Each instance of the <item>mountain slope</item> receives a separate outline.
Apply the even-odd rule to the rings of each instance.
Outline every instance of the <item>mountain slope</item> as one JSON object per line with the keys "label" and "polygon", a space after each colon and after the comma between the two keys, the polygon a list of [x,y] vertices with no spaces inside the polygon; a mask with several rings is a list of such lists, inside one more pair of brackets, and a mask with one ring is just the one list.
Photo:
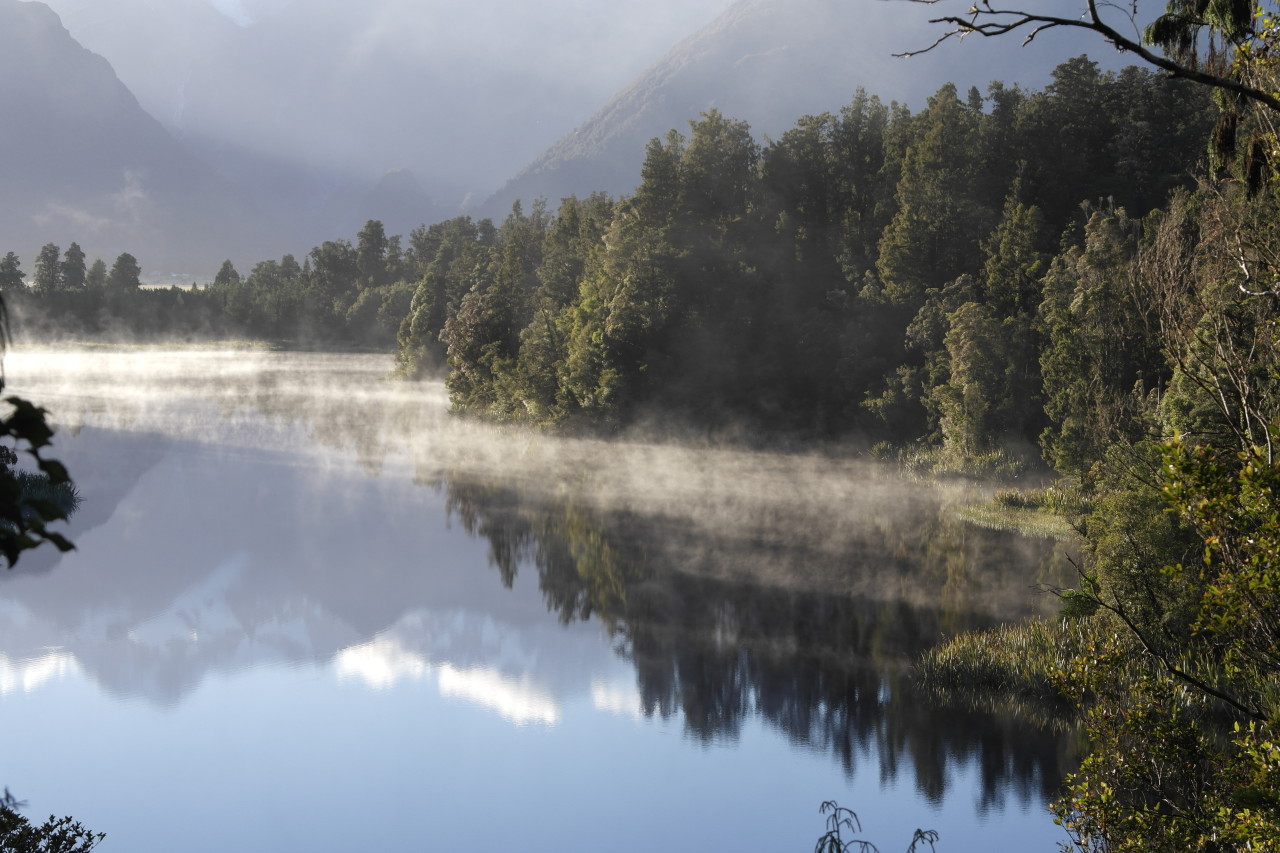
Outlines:
{"label": "mountain slope", "polygon": [[[261,207],[302,222],[312,241],[336,236],[387,172],[409,169],[430,199],[416,221],[432,216],[438,203],[454,215],[464,203],[479,202],[648,65],[674,41],[708,22],[728,0],[539,0],[536,4],[519,0],[242,0],[210,4],[209,0],[48,0],[81,43],[106,57],[143,105],[192,151],[221,174],[247,188]],[[230,19],[212,6],[243,11]]]}
{"label": "mountain slope", "polygon": [[0,234],[6,242],[0,249],[18,251],[31,269],[36,249],[44,243],[80,243],[90,257],[101,256],[109,262],[125,250],[137,256],[147,270],[206,271],[221,257],[239,252],[255,254],[277,248],[263,219],[225,183],[188,153],[142,108],[103,58],[83,48],[69,34],[56,14],[42,3],[0,0],[0,116],[0,180],[5,202],[0,208]]}
{"label": "mountain slope", "polygon": [[689,120],[714,107],[729,117],[748,120],[757,136],[778,136],[804,114],[839,110],[860,86],[885,101],[898,100],[916,110],[945,82],[985,89],[995,79],[1037,87],[1048,81],[1051,69],[1064,59],[1088,51],[1106,53],[1105,45],[1089,34],[1046,33],[1024,50],[1017,38],[980,40],[981,44],[949,42],[928,53],[907,60],[891,54],[928,46],[940,32],[927,19],[940,13],[934,8],[880,0],[741,0],[708,26],[680,43],[576,130],[559,140],[482,206],[482,214],[502,217],[515,199],[556,198],[599,190],[621,195],[637,186],[645,143],[673,128],[686,131]]}

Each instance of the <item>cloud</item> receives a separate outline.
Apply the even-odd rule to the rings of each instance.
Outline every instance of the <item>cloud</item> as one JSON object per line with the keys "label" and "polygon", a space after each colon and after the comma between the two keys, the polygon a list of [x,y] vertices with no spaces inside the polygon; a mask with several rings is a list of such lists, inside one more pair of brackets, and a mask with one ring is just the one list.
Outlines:
{"label": "cloud", "polygon": [[252,23],[253,19],[245,8],[241,0],[206,0],[209,4],[241,27],[246,27]]}
{"label": "cloud", "polygon": [[139,170],[127,169],[122,172],[123,186],[111,196],[112,204],[118,213],[137,219],[141,214],[143,205],[148,201],[148,191],[143,187],[144,176]]}
{"label": "cloud", "polygon": [[264,18],[277,13],[290,4],[293,0],[204,0],[212,7],[242,28],[246,28]]}
{"label": "cloud", "polygon": [[112,224],[110,218],[98,215],[87,209],[57,202],[48,202],[42,210],[32,215],[32,220],[43,230],[65,229],[81,234],[97,234]]}

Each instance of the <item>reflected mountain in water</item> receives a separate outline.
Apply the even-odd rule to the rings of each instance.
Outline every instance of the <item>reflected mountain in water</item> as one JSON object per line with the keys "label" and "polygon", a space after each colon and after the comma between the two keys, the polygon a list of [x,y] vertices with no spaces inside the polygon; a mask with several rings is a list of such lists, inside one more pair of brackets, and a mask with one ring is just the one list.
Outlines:
{"label": "reflected mountain in water", "polygon": [[599,711],[681,721],[688,738],[704,743],[733,742],[749,720],[761,719],[800,749],[828,754],[850,775],[876,771],[886,783],[906,771],[929,800],[942,800],[956,764],[975,763],[981,768],[980,806],[1039,802],[1053,793],[1070,764],[1071,741],[1008,716],[935,708],[912,688],[911,661],[946,635],[1055,609],[1034,584],[1055,581],[1065,562],[1054,543],[968,526],[949,507],[984,495],[976,486],[904,483],[891,471],[852,459],[629,441],[562,439],[451,419],[441,387],[386,382],[388,359],[359,356],[176,352],[20,355],[8,364],[15,390],[48,406],[63,425],[55,449],[80,484],[85,503],[69,532],[80,548],[48,572],[0,578],[0,692],[31,690],[69,672],[79,672],[113,695],[175,707],[218,675],[279,665],[332,670],[340,682],[384,690],[406,680],[431,680],[440,691],[524,725],[558,725],[566,703],[583,698]]}

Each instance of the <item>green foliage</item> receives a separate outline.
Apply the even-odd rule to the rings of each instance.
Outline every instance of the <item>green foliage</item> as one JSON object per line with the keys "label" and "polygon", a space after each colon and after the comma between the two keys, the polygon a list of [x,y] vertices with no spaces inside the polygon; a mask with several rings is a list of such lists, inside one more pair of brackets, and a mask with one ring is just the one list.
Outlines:
{"label": "green foliage", "polygon": [[213,281],[213,285],[217,287],[230,287],[240,282],[241,278],[231,261],[227,259],[222,264]]}
{"label": "green foliage", "polygon": [[73,291],[82,290],[86,284],[86,273],[85,254],[81,248],[76,242],[72,242],[63,254],[63,259],[59,266],[59,283],[62,288]]}
{"label": "green foliage", "polygon": [[982,245],[986,260],[982,273],[982,292],[985,303],[999,316],[1014,317],[1034,312],[1040,301],[1040,282],[1051,258],[1046,249],[1044,217],[1038,207],[1026,205],[1016,199],[1020,191],[1016,186],[1005,203],[1002,218]]}
{"label": "green foliage", "polygon": [[[706,430],[789,431],[823,438],[870,430],[872,438],[943,446],[950,467],[967,468],[972,460],[1020,459],[1046,425],[1069,433],[1077,401],[1059,386],[1070,381],[1056,364],[1054,413],[1045,412],[1040,369],[1045,333],[1036,321],[1055,236],[1078,211],[1080,187],[1094,187],[1144,210],[1184,177],[1197,151],[1194,116],[1206,102],[1145,72],[1106,75],[1082,58],[1062,67],[1051,90],[1031,95],[993,83],[988,96],[944,86],[917,117],[860,92],[840,113],[805,117],[773,143],[757,144],[746,125],[713,111],[647,146],[641,184],[630,199],[566,199],[555,212],[514,213],[501,228],[461,218],[414,231],[404,258],[422,273],[397,337],[397,361],[409,376],[446,371],[453,402],[461,410],[543,424],[587,423],[610,429],[656,414]],[[1066,123],[1084,134],[1066,153],[1059,128]],[[366,229],[367,256],[377,256],[377,234]],[[1160,164],[1133,181],[1139,160]],[[1163,129],[1151,135],[1130,126],[1138,120]],[[1113,111],[1104,115],[1093,106],[1101,98]],[[371,311],[363,302],[348,324]],[[1098,446],[1084,444],[1080,464]]]}
{"label": "green foliage", "polygon": [[1280,709],[1280,506],[1274,498],[1280,485],[1280,465],[1265,444],[1234,450],[1175,439],[1158,446],[1113,447],[1103,466],[1084,528],[1089,546],[1078,589],[1062,592],[1066,620],[1059,625],[1035,623],[960,638],[929,654],[921,664],[922,677],[944,700],[974,693],[1003,696],[1030,704],[1065,703],[1084,724],[1091,748],[1054,809],[1079,850],[1105,851],[1270,850],[1280,841],[1280,766],[1274,731]]}
{"label": "green foliage", "polygon": [[135,257],[127,252],[118,256],[106,278],[105,285],[107,289],[116,293],[128,293],[137,290],[140,286],[141,269]]}
{"label": "green foliage", "polygon": [[1027,472],[1027,460],[1002,449],[975,454],[962,455],[944,448],[932,447],[920,447],[901,451],[896,457],[904,473],[911,477],[926,478],[967,478],[988,481],[1002,482],[1015,481]]}
{"label": "green foliage", "polygon": [[44,293],[50,293],[59,289],[61,285],[61,270],[59,261],[60,249],[56,244],[48,243],[41,248],[35,263],[34,286],[37,292]]}
{"label": "green foliage", "polygon": [[917,310],[927,289],[938,287],[964,273],[976,273],[979,267],[978,244],[994,223],[994,215],[976,199],[977,156],[976,136],[980,116],[960,102],[955,87],[949,84],[929,99],[929,107],[917,120],[917,139],[908,149],[896,193],[897,213],[880,241],[878,267],[888,300],[910,314]]}
{"label": "green foliage", "polygon": [[983,633],[965,634],[927,652],[920,660],[917,671],[921,687],[945,701],[971,704],[983,696],[998,697],[1001,702],[1040,719],[1059,722],[1069,720],[1072,700],[1081,695],[1084,688],[1075,672],[1076,662],[1086,650],[1099,643],[1098,626],[1087,621],[1034,619],[1018,625],[1006,625]]}
{"label": "green foliage", "polygon": [[1153,326],[1156,307],[1144,298],[1133,268],[1139,229],[1122,210],[1103,209],[1091,215],[1080,244],[1072,246],[1055,259],[1043,281],[1044,294],[1038,319],[1045,342],[1039,358],[1043,381],[1044,411],[1049,423],[1040,437],[1046,456],[1059,472],[1083,476],[1108,443],[1118,440],[1133,440],[1144,434],[1143,409],[1145,390],[1167,380],[1168,372],[1159,355],[1157,339],[1133,332]]}
{"label": "green foliage", "polygon": [[445,362],[445,346],[440,339],[446,320],[458,310],[465,295],[475,286],[482,283],[490,265],[498,234],[489,220],[474,222],[468,217],[460,217],[411,234],[411,253],[422,267],[409,310],[398,331],[398,359],[402,371],[412,376],[440,370]]}
{"label": "green foliage", "polygon": [[962,458],[978,456],[990,450],[991,437],[999,434],[1007,417],[1001,408],[1012,398],[1008,392],[1009,338],[987,307],[968,301],[947,316],[948,329],[944,339],[949,365],[949,381],[937,389],[940,424],[945,449]]}
{"label": "green foliage", "polygon": [[1081,493],[1079,488],[1068,485],[1054,485],[1039,489],[1019,489],[1009,488],[998,490],[990,503],[964,506],[955,511],[967,521],[985,526],[1016,531],[1024,535],[1046,537],[1073,542],[1079,541],[1080,518],[1092,510],[1091,498]]}
{"label": "green foliage", "polygon": [[18,290],[24,286],[25,278],[20,265],[20,260],[16,254],[10,251],[0,261],[0,293],[6,293]]}
{"label": "green foliage", "polygon": [[[238,340],[249,338],[281,343],[392,350],[415,311],[413,302],[427,235],[425,229],[416,235],[417,246],[404,253],[398,235],[387,236],[380,222],[371,219],[358,235],[359,247],[346,240],[327,241],[310,252],[302,266],[292,255],[256,263],[246,276],[229,260],[224,261],[208,287],[141,288],[139,261],[128,253],[120,255],[109,272],[100,258],[85,271],[79,247],[73,243],[59,265],[58,287],[30,291],[16,287],[10,296],[23,334],[40,340],[127,335],[137,339]],[[21,276],[15,255],[12,268]]]}
{"label": "green foliage", "polygon": [[[3,398],[8,410],[0,414],[0,445],[0,551],[10,568],[15,565],[22,553],[47,542],[65,552],[74,547],[62,534],[48,528],[50,524],[66,519],[79,501],[65,467],[57,461],[41,454],[50,446],[53,432],[46,418],[46,410],[15,396]],[[17,471],[12,466],[19,460],[18,451],[26,453],[35,461],[38,473]],[[0,300],[0,356],[7,341],[7,304]],[[3,390],[3,374],[0,372],[0,390]]]}
{"label": "green foliage", "polygon": [[356,264],[359,275],[358,286],[361,289],[381,287],[391,283],[396,271],[389,255],[392,244],[381,221],[377,220],[368,220],[357,235]]}
{"label": "green foliage", "polygon": [[[1232,704],[1255,718],[1274,721],[1280,718],[1280,691],[1276,690],[1280,669],[1280,504],[1280,463],[1267,446],[1252,446],[1234,453],[1175,440],[1165,450],[1163,495],[1178,518],[1204,546],[1199,558],[1171,564],[1163,570],[1168,583],[1193,590],[1197,596],[1188,629],[1195,644],[1203,649],[1211,669],[1201,677],[1214,680],[1215,689],[1230,696]],[[1280,431],[1273,423],[1271,436],[1280,438]]]}
{"label": "green foliage", "polygon": [[993,499],[998,506],[1032,509],[1043,512],[1077,518],[1092,511],[1093,505],[1089,496],[1083,493],[1079,487],[1064,479],[1055,484],[1043,488],[1027,490],[1015,489],[1005,489],[997,491]]}
{"label": "green foliage", "polygon": [[94,291],[100,291],[106,286],[107,272],[105,263],[101,258],[97,258],[90,267],[86,275],[85,287]]}
{"label": "green foliage", "polygon": [[[860,434],[871,443],[886,439],[945,470],[1004,470],[1030,457],[1040,434],[1055,467],[1082,475],[1115,436],[1133,438],[1160,418],[1194,420],[1209,395],[1191,393],[1204,374],[1168,362],[1152,339],[1157,309],[1143,306],[1131,275],[1139,228],[1112,208],[1053,259],[1054,239],[1077,219],[1082,198],[1113,197],[1115,205],[1143,213],[1187,180],[1201,149],[1205,99],[1139,69],[1109,75],[1081,57],[1060,66],[1049,89],[1034,93],[993,83],[985,94],[943,86],[918,116],[860,91],[840,112],[804,117],[775,141],[757,142],[746,124],[713,110],[647,145],[641,183],[631,198],[566,199],[553,211],[537,201],[500,224],[462,217],[413,229],[405,243],[370,219],[353,239],[326,240],[304,259],[260,262],[245,276],[228,262],[201,291],[138,290],[136,260],[122,254],[110,275],[97,264],[84,275],[86,287],[50,288],[22,305],[23,326],[36,335],[130,332],[140,336],[232,337],[395,349],[399,371],[408,376],[445,375],[456,408],[498,419],[613,429],[657,416],[704,432],[828,439]],[[1118,233],[1118,249],[1102,238],[1108,227]]]}
{"label": "green foliage", "polygon": [[[43,484],[35,486],[40,480],[20,476],[6,465],[0,465],[0,551],[10,568],[16,563],[21,553],[47,542],[64,552],[74,548],[68,539],[48,527],[53,522],[65,520],[74,508],[74,492],[68,492],[70,481],[66,468],[55,460],[44,457],[40,452],[50,445],[53,433],[46,420],[46,411],[21,398],[10,396],[3,401],[10,407],[8,413],[0,416],[0,436],[11,440],[15,448],[23,450],[32,457],[43,477]],[[10,451],[11,457],[16,461],[17,456]]]}
{"label": "green foliage", "polygon": [[87,853],[92,850],[105,838],[105,834],[91,832],[78,822],[68,817],[58,818],[51,816],[43,823],[37,826],[30,823],[25,817],[6,805],[0,805],[0,853]]}

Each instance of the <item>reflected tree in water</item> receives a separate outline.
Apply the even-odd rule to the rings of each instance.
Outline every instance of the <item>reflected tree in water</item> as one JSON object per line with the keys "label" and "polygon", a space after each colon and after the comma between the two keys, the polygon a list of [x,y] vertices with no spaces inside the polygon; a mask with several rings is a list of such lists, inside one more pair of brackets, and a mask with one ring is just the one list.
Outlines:
{"label": "reflected tree in water", "polygon": [[[1000,809],[1011,794],[1020,802],[1052,798],[1068,768],[1074,747],[1068,734],[1048,732],[1012,714],[937,707],[914,688],[913,660],[951,632],[994,624],[994,618],[971,608],[963,595],[947,600],[945,590],[992,569],[980,558],[1013,560],[1009,536],[944,519],[928,526],[930,538],[890,536],[861,550],[803,556],[836,561],[845,573],[880,572],[898,576],[890,589],[906,583],[939,596],[940,604],[920,605],[894,596],[849,595],[714,576],[705,560],[732,567],[760,559],[761,542],[682,528],[678,521],[596,509],[572,500],[544,498],[492,483],[456,477],[444,480],[448,510],[471,533],[488,541],[491,561],[505,587],[513,586],[521,570],[533,569],[548,609],[566,623],[595,617],[614,637],[616,651],[634,664],[642,713],[667,719],[679,716],[690,736],[704,743],[736,740],[749,720],[761,718],[798,746],[830,753],[850,776],[874,757],[882,782],[892,782],[908,767],[920,793],[934,803],[945,797],[954,764],[973,763],[980,770],[981,808]],[[764,544],[768,560],[787,560],[788,554]],[[1054,552],[1046,543],[1043,559]]]}

